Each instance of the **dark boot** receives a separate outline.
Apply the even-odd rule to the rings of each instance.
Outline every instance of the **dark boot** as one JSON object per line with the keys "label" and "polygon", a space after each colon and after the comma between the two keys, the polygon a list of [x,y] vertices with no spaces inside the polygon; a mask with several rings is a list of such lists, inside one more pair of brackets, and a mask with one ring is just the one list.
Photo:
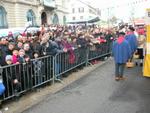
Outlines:
{"label": "dark boot", "polygon": [[141,68],[143,65],[143,63],[140,63]]}
{"label": "dark boot", "polygon": [[0,109],[2,109],[2,100],[0,98]]}
{"label": "dark boot", "polygon": [[136,61],[135,65],[138,66],[138,63]]}

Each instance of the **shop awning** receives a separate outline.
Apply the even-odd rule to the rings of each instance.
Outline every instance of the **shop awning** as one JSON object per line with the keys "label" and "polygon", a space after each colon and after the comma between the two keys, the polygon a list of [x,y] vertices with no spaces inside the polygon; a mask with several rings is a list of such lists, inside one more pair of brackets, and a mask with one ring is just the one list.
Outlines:
{"label": "shop awning", "polygon": [[100,19],[101,18],[98,17],[94,18],[88,21],[88,23],[92,23],[100,21]]}
{"label": "shop awning", "polygon": [[95,18],[85,21],[78,21],[72,22],[68,22],[68,24],[83,24],[94,23],[100,21],[100,18],[99,17],[95,17]]}

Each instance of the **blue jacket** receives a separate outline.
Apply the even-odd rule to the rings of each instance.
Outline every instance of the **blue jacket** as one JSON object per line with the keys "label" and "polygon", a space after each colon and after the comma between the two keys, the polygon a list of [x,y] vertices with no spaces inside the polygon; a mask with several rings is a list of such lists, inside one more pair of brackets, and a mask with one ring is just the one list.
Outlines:
{"label": "blue jacket", "polygon": [[136,36],[134,34],[130,34],[126,36],[125,39],[129,42],[131,49],[132,55],[136,50],[138,45]]}
{"label": "blue jacket", "polygon": [[129,44],[125,39],[120,45],[116,40],[113,44],[113,50],[112,50],[115,62],[116,63],[126,63],[131,56],[131,49]]}

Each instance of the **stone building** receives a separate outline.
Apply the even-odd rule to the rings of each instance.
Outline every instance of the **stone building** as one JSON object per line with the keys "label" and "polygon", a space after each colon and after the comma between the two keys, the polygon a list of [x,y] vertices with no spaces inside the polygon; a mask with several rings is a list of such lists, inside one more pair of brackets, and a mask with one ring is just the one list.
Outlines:
{"label": "stone building", "polygon": [[32,26],[39,26],[42,24],[47,24],[45,25],[52,24],[65,24],[67,12],[67,10],[66,6],[67,0],[0,0],[0,28],[5,28],[20,27],[24,27],[28,22],[32,23]]}

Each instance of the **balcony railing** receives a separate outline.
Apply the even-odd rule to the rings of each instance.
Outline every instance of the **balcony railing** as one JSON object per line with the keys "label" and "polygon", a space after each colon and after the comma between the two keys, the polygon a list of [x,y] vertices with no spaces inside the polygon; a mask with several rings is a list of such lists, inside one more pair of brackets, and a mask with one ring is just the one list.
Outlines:
{"label": "balcony railing", "polygon": [[45,6],[48,7],[53,8],[57,7],[56,6],[55,0],[40,0],[40,3]]}
{"label": "balcony railing", "polygon": [[22,3],[26,4],[37,5],[38,3],[38,1],[36,0],[11,0],[17,3]]}

